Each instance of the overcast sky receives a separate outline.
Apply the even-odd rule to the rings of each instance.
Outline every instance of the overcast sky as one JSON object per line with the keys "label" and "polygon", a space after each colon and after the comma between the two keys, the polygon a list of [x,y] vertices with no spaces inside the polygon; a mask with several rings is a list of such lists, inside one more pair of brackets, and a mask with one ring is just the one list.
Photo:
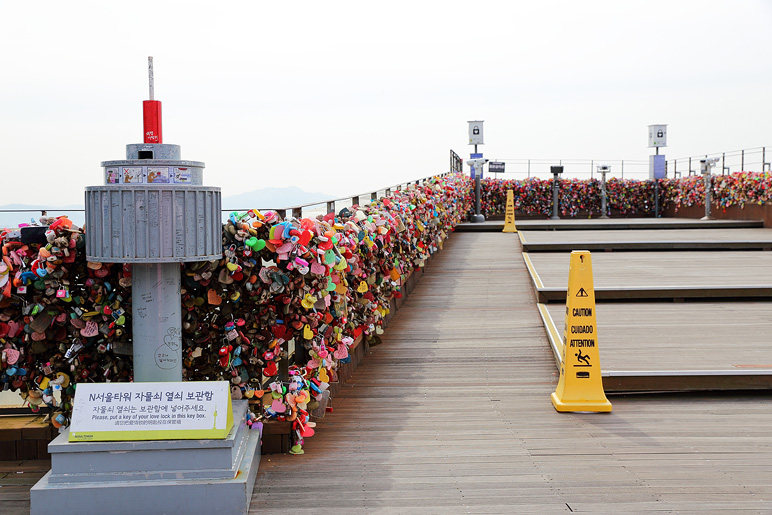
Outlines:
{"label": "overcast sky", "polygon": [[647,125],[668,123],[668,158],[772,145],[770,34],[772,7],[770,0],[696,1],[464,1],[315,2],[75,1],[4,2],[0,22],[0,96],[3,198],[0,203],[83,203],[83,187],[102,184],[101,161],[125,158],[125,144],[142,142],[142,100],[148,99],[147,56],[154,55],[156,99],[163,101],[163,142],[182,145],[182,158],[206,162],[204,184],[220,186],[225,196],[269,186],[291,186],[343,196],[447,171],[449,148],[468,158],[467,120],[485,119],[485,157],[504,159],[647,159]]}

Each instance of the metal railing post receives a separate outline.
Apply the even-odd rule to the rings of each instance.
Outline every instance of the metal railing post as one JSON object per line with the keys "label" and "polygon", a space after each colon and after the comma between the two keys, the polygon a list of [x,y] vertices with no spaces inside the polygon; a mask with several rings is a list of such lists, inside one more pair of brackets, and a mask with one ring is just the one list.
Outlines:
{"label": "metal railing post", "polygon": [[335,201],[329,201],[328,200],[326,209],[327,213],[334,213],[335,211]]}

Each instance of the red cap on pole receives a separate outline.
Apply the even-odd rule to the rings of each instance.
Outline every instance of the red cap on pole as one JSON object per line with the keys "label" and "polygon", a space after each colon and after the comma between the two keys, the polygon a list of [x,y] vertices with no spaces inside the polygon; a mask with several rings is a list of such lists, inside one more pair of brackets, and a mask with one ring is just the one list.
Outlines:
{"label": "red cap on pole", "polygon": [[151,55],[148,59],[149,83],[149,88],[150,100],[143,101],[144,143],[162,144],[162,125],[161,102],[154,99],[153,59]]}

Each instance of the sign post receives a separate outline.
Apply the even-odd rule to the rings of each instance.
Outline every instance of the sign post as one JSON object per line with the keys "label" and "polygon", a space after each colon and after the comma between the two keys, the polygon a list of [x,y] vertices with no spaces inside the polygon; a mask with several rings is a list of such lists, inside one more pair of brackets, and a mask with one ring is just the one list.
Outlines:
{"label": "sign post", "polygon": [[485,221],[485,217],[481,213],[480,204],[481,186],[480,182],[482,177],[483,166],[487,160],[483,159],[482,153],[478,153],[477,145],[484,145],[483,132],[483,125],[484,121],[475,120],[473,121],[468,121],[469,140],[469,144],[474,146],[474,153],[470,155],[470,160],[466,162],[471,168],[473,178],[475,182],[475,213],[471,218],[471,223],[481,223]]}
{"label": "sign post", "polygon": [[483,167],[487,160],[482,158],[482,154],[472,154],[473,159],[468,160],[467,163],[471,169],[472,176],[475,182],[475,214],[472,216],[471,223],[480,223],[485,221],[485,217],[481,213],[481,207],[480,203],[481,193],[481,183],[480,183],[483,171]]}
{"label": "sign post", "polygon": [[659,218],[659,180],[666,178],[666,161],[665,156],[659,154],[659,148],[667,146],[667,124],[648,125],[648,147],[657,149],[655,155],[650,156],[649,165],[649,179],[654,181],[654,186],[655,192],[654,197],[655,218]]}

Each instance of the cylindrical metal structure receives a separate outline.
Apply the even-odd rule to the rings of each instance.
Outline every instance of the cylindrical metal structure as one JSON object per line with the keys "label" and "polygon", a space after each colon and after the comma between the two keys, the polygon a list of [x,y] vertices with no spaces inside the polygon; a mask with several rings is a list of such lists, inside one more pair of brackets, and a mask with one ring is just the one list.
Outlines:
{"label": "cylindrical metal structure", "polygon": [[201,261],[218,259],[222,256],[221,201],[219,188],[199,186],[180,187],[172,184],[128,184],[124,186],[94,186],[86,188],[86,227],[87,257],[88,261],[127,263],[151,263]]}
{"label": "cylindrical metal structure", "polygon": [[133,348],[134,382],[182,382],[181,337],[181,304],[180,299],[181,273],[179,263],[160,263],[156,264],[135,264],[132,268]]}
{"label": "cylindrical metal structure", "polygon": [[87,187],[85,195],[86,219],[86,253],[88,261],[122,263],[132,263],[132,329],[134,380],[138,382],[177,382],[182,380],[181,335],[180,263],[220,259],[222,255],[221,197],[220,188],[202,186],[204,163],[181,160],[179,145],[143,143],[126,145],[126,160],[103,162],[105,185]]}

